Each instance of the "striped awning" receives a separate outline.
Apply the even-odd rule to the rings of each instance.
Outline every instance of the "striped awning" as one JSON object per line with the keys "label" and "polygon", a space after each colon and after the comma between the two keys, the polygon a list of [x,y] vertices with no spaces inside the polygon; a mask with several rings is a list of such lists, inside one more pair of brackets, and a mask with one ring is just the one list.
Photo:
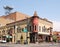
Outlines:
{"label": "striped awning", "polygon": [[6,35],[6,38],[12,38],[12,36],[8,35]]}

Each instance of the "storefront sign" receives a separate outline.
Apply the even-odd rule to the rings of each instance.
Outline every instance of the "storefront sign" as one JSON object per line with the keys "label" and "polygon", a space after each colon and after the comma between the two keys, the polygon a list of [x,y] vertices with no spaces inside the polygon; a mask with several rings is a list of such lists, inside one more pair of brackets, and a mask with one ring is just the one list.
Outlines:
{"label": "storefront sign", "polygon": [[28,32],[26,28],[25,29],[24,27],[23,32]]}

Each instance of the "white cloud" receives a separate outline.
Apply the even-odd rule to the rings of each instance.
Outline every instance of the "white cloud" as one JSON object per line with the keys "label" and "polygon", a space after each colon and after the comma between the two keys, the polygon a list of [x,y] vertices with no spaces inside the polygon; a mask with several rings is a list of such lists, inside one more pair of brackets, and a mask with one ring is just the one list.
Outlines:
{"label": "white cloud", "polygon": [[60,31],[60,21],[53,21],[53,30],[56,31]]}

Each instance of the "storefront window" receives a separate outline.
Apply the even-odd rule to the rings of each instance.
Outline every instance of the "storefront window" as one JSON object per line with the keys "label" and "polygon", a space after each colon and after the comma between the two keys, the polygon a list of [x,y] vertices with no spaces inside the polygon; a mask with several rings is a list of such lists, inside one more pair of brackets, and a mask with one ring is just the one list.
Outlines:
{"label": "storefront window", "polygon": [[0,35],[0,39],[1,41],[1,37]]}
{"label": "storefront window", "polygon": [[5,40],[6,40],[6,36],[2,36],[2,39]]}

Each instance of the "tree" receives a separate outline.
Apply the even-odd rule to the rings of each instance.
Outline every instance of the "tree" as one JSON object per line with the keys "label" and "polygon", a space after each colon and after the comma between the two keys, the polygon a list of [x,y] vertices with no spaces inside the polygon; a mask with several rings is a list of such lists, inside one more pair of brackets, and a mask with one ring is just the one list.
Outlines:
{"label": "tree", "polygon": [[6,15],[12,13],[10,12],[14,9],[12,7],[8,6],[4,6],[3,8],[5,9],[5,13]]}
{"label": "tree", "polygon": [[56,35],[52,35],[54,36],[52,37],[54,42],[58,41],[57,40],[57,36]]}

